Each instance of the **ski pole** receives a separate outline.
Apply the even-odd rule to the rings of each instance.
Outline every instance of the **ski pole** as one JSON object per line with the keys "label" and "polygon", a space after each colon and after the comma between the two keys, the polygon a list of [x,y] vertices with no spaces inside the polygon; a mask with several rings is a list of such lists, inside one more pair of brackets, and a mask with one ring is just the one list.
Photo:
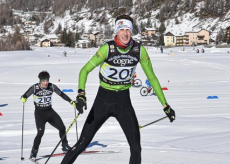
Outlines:
{"label": "ski pole", "polygon": [[143,128],[150,125],[160,121],[168,117],[166,116],[164,117],[163,117],[159,119],[147,124],[142,126],[140,125],[139,124],[139,129]]}
{"label": "ski pole", "polygon": [[56,146],[46,161],[45,164],[49,161],[50,158],[53,154],[59,145],[66,136],[66,135],[69,131],[72,126],[77,119],[80,114],[80,112],[79,112],[69,127],[66,132],[62,137],[61,139]]}
{"label": "ski pole", "polygon": [[23,153],[23,138],[24,124],[24,110],[25,106],[23,102],[23,109],[22,122],[22,136],[21,149],[21,160],[24,160]]}
{"label": "ski pole", "polygon": [[[75,122],[76,126],[76,132],[77,142],[78,140],[78,134],[77,121]],[[76,109],[77,111],[76,107],[74,108],[75,112],[75,118],[76,116]]]}

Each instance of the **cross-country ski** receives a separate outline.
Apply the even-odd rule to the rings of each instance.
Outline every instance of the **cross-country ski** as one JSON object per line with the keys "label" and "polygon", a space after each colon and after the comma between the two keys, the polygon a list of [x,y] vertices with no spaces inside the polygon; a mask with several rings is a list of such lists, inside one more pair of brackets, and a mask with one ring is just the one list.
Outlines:
{"label": "cross-country ski", "polygon": [[[123,151],[121,150],[117,151],[109,150],[92,150],[90,151],[84,151],[80,154],[84,154],[82,155],[87,154],[102,154],[115,153],[119,153]],[[52,154],[51,158],[52,157],[54,157],[63,156],[67,153],[63,152],[65,153],[58,153]],[[50,155],[49,155],[43,155],[39,157],[46,158],[50,157]]]}
{"label": "cross-country ski", "polygon": [[30,161],[36,164],[41,164],[36,160],[38,159],[33,158],[29,158]]}

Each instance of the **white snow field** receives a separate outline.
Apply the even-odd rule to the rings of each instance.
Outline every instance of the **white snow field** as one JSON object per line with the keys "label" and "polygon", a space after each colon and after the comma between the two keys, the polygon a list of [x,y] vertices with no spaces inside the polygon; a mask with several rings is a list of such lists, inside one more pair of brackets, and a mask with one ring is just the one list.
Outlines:
{"label": "white snow field", "polygon": [[[141,133],[142,155],[142,164],[230,164],[230,58],[229,49],[205,48],[205,53],[196,53],[194,47],[185,47],[184,52],[181,48],[174,48],[164,49],[164,53],[160,53],[159,48],[147,47],[152,62],[153,68],[161,84],[162,88],[167,86],[168,90],[164,90],[167,101],[176,112],[176,121],[171,124],[168,118],[139,130]],[[20,100],[21,95],[25,93],[29,87],[38,81],[38,73],[43,70],[47,70],[51,74],[50,82],[54,83],[61,89],[73,89],[74,92],[67,92],[70,98],[74,100],[77,94],[78,82],[78,75],[81,68],[92,56],[97,50],[97,48],[85,49],[61,48],[43,48],[33,47],[33,51],[28,51],[0,52],[0,105],[5,104],[9,104],[0,108],[1,117],[0,115],[0,164],[27,164],[31,163],[28,159],[36,132],[34,116],[34,108],[32,95],[25,104],[24,130],[23,145],[23,153],[21,156],[22,134],[22,127],[23,105]],[[75,162],[80,164],[128,164],[130,155],[129,146],[123,132],[118,123],[114,118],[110,118],[101,128],[93,139],[92,145],[85,150],[108,150],[121,151],[120,153],[106,154],[88,154],[80,155]],[[140,88],[130,88],[132,101],[140,125],[144,125],[165,116],[161,105],[156,96],[140,96]],[[88,109],[77,119],[78,129],[78,134],[80,135],[82,127],[92,105],[99,86],[98,67],[89,74],[86,87],[86,93],[88,105]],[[57,129],[46,123],[46,130],[39,149],[38,156],[50,154],[60,140]],[[75,117],[74,109],[70,104],[54,93],[53,96],[53,107],[58,113],[64,122],[67,129]],[[76,127],[74,123],[67,136],[70,146],[73,146],[76,142]],[[144,86],[146,77],[139,63],[137,69],[137,78],[141,79]],[[60,164],[64,156],[60,157],[53,157],[49,160],[48,164]],[[55,153],[62,153],[61,146],[59,146]],[[47,158],[38,160],[44,164]],[[68,57],[63,56],[63,51],[67,52]],[[26,159],[24,161],[20,160],[22,156]],[[209,95],[213,99],[206,99]]]}

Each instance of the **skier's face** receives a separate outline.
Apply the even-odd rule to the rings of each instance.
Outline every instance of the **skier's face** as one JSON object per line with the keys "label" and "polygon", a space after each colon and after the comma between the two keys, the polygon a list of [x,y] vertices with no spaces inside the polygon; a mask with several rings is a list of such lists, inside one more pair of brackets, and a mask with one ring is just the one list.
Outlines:
{"label": "skier's face", "polygon": [[47,88],[49,81],[47,80],[42,80],[41,79],[40,84],[42,88]]}
{"label": "skier's face", "polygon": [[116,34],[118,38],[123,44],[127,44],[130,40],[131,36],[131,31],[127,29],[120,29]]}

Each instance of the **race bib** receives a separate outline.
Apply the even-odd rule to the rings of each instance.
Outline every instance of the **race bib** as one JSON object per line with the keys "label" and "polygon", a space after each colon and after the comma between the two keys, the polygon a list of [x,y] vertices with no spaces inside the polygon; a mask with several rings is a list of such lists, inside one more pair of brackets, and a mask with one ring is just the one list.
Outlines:
{"label": "race bib", "polygon": [[136,67],[137,66],[123,67],[114,67],[108,64],[109,63],[104,63],[101,68],[100,71],[101,75],[105,78],[110,81],[119,82],[127,81],[131,80],[132,77],[135,71]]}
{"label": "race bib", "polygon": [[51,104],[52,102],[52,97],[50,96],[41,96],[43,97],[34,96],[34,100],[36,104],[42,105]]}

